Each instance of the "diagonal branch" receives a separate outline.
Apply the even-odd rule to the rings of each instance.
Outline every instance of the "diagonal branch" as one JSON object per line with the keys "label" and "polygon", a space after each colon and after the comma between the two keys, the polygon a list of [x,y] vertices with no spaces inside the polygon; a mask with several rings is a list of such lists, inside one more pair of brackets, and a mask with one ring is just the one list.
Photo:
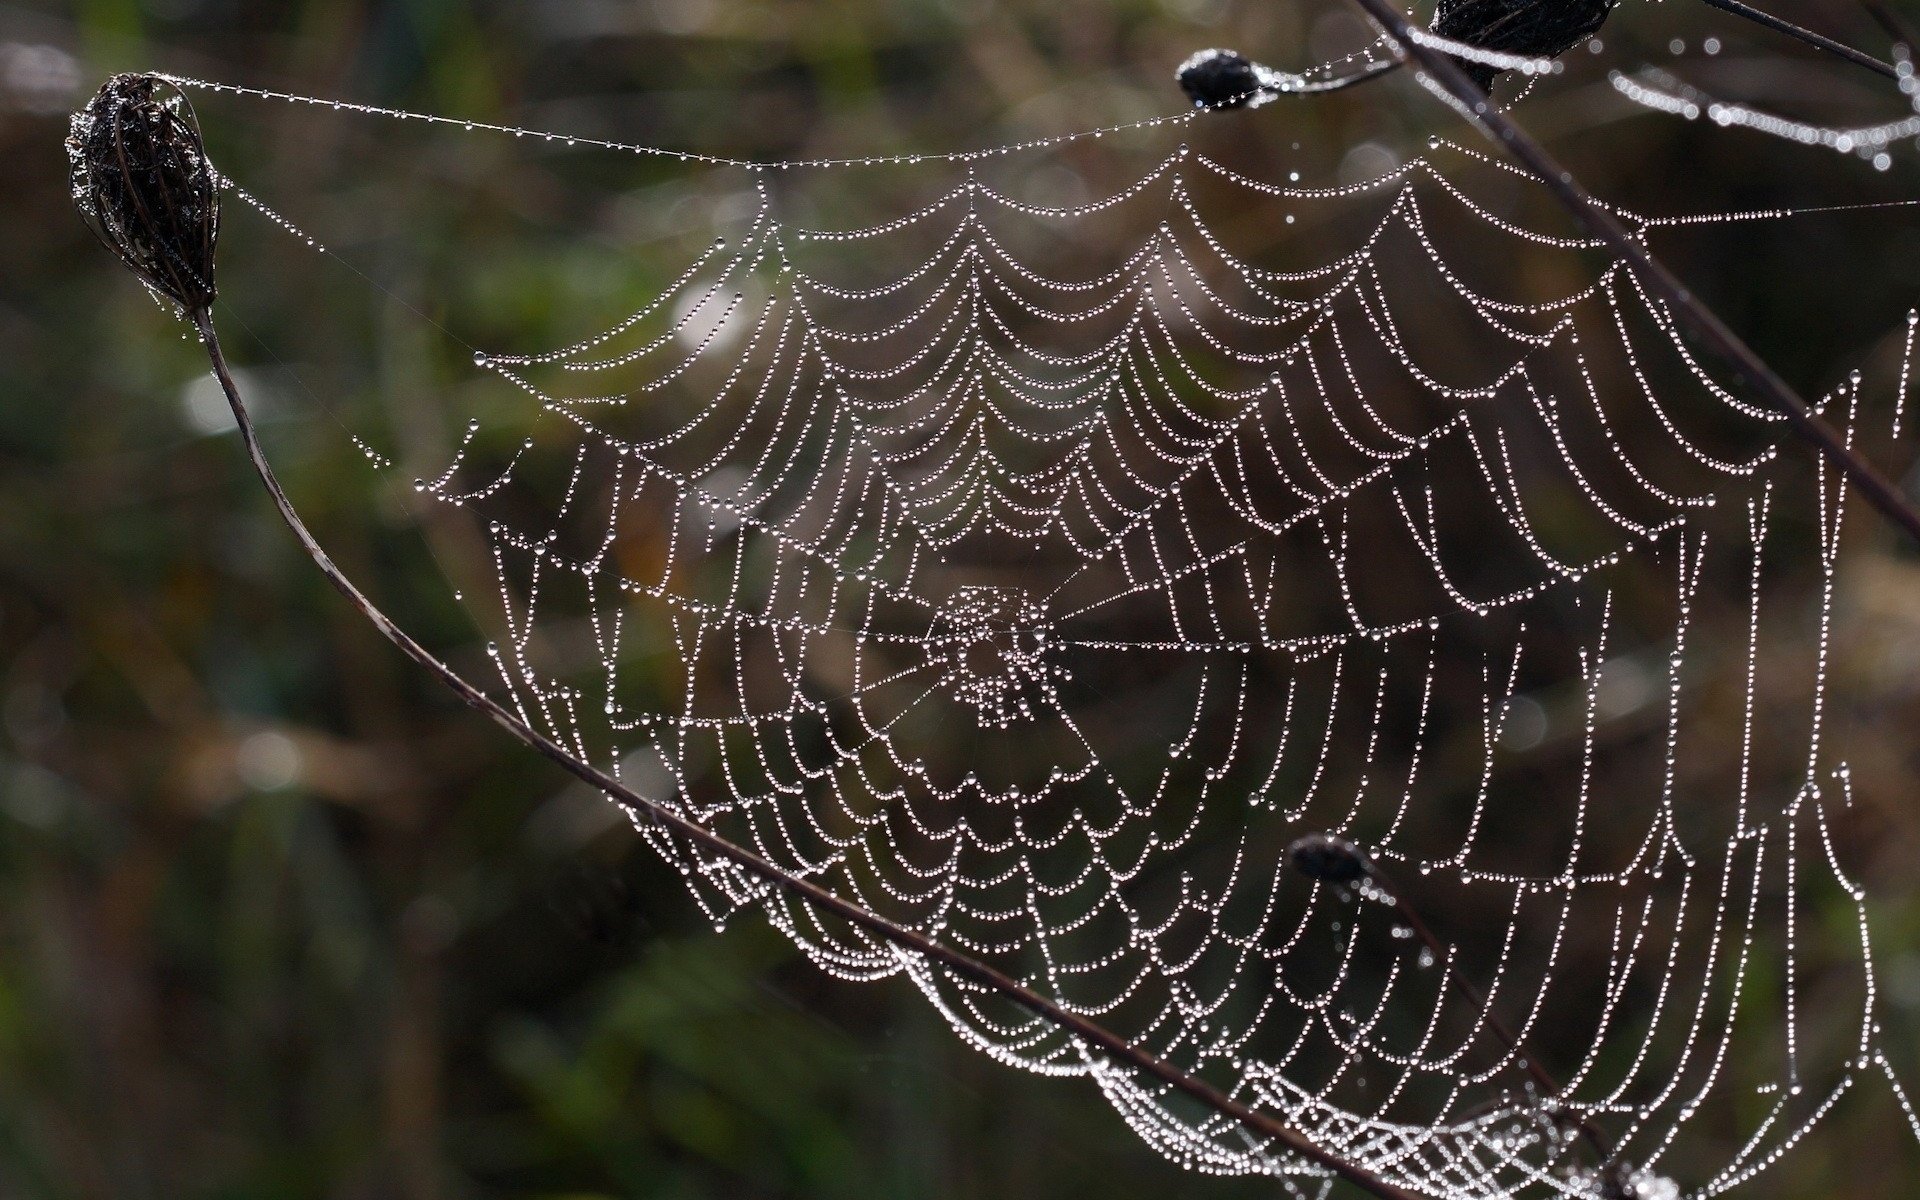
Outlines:
{"label": "diagonal branch", "polygon": [[249,413],[228,368],[208,310],[200,306],[189,311],[238,426],[249,460],[285,523],[324,576],[394,646],[519,741],[609,797],[620,806],[748,872],[765,883],[893,945],[901,954],[931,961],[994,992],[1076,1038],[1087,1051],[1162,1082],[1260,1137],[1268,1138],[1382,1200],[1424,1200],[1420,1196],[1327,1149],[1306,1134],[1231,1097],[1093,1021],[1072,1012],[993,967],[883,917],[773,863],[659,803],[645,798],[537,731],[465,679],[400,628],[336,566],[306,526],[279,483],[266,458]]}
{"label": "diagonal branch", "polygon": [[1707,6],[1738,16],[1893,79],[1899,78],[1896,68],[1880,59],[1749,5],[1740,0],[1702,0]]}
{"label": "diagonal branch", "polygon": [[1703,302],[1632,233],[1454,63],[1447,55],[1422,43],[1405,15],[1388,0],[1353,0],[1387,35],[1402,57],[1409,60],[1490,137],[1538,178],[1589,235],[1604,243],[1665,301],[1671,313],[1702,343],[1730,362],[1743,382],[1786,419],[1791,430],[1847,477],[1874,506],[1920,544],[1920,508],[1886,478]]}

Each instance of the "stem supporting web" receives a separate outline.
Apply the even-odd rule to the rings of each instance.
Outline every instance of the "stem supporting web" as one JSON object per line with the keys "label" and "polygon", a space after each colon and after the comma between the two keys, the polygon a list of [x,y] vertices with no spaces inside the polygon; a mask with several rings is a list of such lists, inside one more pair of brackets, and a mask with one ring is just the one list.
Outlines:
{"label": "stem supporting web", "polygon": [[[937,180],[932,200],[861,223],[808,228],[786,217],[806,183],[744,164],[751,214],[645,306],[570,346],[481,353],[475,369],[524,396],[524,438],[476,417],[456,451],[417,479],[422,500],[472,515],[487,532],[499,599],[491,694],[522,723],[656,802],[829,892],[986,963],[1396,1185],[1433,1195],[1598,1194],[1621,1162],[1649,1189],[1671,1173],[1703,1195],[1728,1189],[1774,1162],[1863,1078],[1901,1087],[1879,1046],[1864,898],[1833,846],[1850,779],[1827,741],[1828,641],[1844,510],[1842,480],[1779,454],[1783,418],[1749,403],[1691,354],[1665,307],[1588,239],[1530,225],[1475,188],[1517,186],[1512,173],[1450,145],[1358,184],[1265,180],[1179,144],[1104,198],[1028,197],[990,155],[906,158],[884,165]],[[855,980],[907,974],[967,1040],[1001,1060],[1052,1074],[1088,1074],[1155,1147],[1199,1171],[1314,1176],[1325,1171],[953,972],[767,886],[737,862],[637,821],[716,921],[762,911],[827,971]],[[1842,1048],[1801,1046],[1794,913],[1809,889],[1839,890],[1858,913],[1858,1037]],[[1300,833],[1350,838],[1471,926],[1436,956],[1376,889],[1305,881],[1284,860]],[[1730,720],[1743,727],[1737,785],[1702,793],[1688,763],[1705,727]],[[1766,582],[1794,568],[1791,526],[1815,530],[1818,627]],[[1669,1162],[1693,1124],[1741,1121],[1752,1139],[1724,1163]],[[1701,656],[1692,630],[1731,603],[1745,618],[1743,662]],[[1549,1093],[1522,1060],[1540,1040],[1571,1047]],[[1852,439],[1865,385],[1854,381],[1818,406]],[[1772,1065],[1759,1106],[1727,1084],[1736,1057]],[[1497,267],[1524,256],[1567,287],[1515,289]],[[1598,1165],[1576,1143],[1582,1122],[1605,1126],[1615,1162]],[[1236,253],[1248,226],[1317,231]],[[1811,661],[1773,661],[1769,646],[1811,638]],[[589,646],[585,668],[555,643]]]}

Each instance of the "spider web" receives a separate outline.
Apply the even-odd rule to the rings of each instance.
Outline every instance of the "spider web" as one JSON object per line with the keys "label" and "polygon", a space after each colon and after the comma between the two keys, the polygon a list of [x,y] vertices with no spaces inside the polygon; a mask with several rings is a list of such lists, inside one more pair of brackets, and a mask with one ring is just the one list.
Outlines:
{"label": "spider web", "polygon": [[[1172,138],[1181,117],[988,151],[812,164],[752,164],[683,155],[743,178],[748,211],[645,305],[570,345],[476,354],[476,374],[523,396],[522,424],[480,415],[414,490],[485,528],[498,587],[493,690],[531,725],[716,832],[893,920],[982,959],[1388,1179],[1433,1196],[1600,1195],[1607,1184],[1579,1139],[1582,1122],[1603,1130],[1620,1177],[1640,1194],[1718,1194],[1774,1164],[1861,1081],[1885,1081],[1920,1137],[1920,1125],[1881,1047],[1865,896],[1835,846],[1851,783],[1828,727],[1830,635],[1847,502],[1843,480],[1779,446],[1785,427],[1697,360],[1635,278],[1579,237],[1519,217],[1536,185],[1472,149],[1445,142],[1360,184],[1259,178]],[[991,993],[813,910],[642,820],[636,825],[716,922],[762,912],[827,972],[856,981],[906,975],[967,1041],[999,1060],[1046,1074],[1087,1075],[1152,1146],[1199,1172],[1273,1175],[1325,1192],[1324,1171],[1122,1068]],[[1322,831],[1361,845],[1450,935],[1436,959],[1379,888],[1312,881],[1286,862],[1294,838]],[[1102,135],[1148,145],[1148,165],[1104,198],[1033,196],[1040,166]],[[858,222],[800,216],[857,211],[865,185],[830,190],[856,170],[928,190]],[[1818,895],[1855,914],[1845,947],[1797,926]],[[1857,374],[1819,405],[1853,437],[1868,388]],[[1627,220],[1647,237],[1677,225],[1794,218],[1786,211]],[[1699,624],[1730,620],[1747,632],[1738,656],[1696,644]],[[1803,1009],[1857,1011],[1845,1039],[1806,1032]],[[1522,1060],[1548,1045],[1558,1086],[1542,1089]],[[1704,1162],[1696,1130],[1738,1149]],[[1905,403],[1912,321],[1893,395]]]}

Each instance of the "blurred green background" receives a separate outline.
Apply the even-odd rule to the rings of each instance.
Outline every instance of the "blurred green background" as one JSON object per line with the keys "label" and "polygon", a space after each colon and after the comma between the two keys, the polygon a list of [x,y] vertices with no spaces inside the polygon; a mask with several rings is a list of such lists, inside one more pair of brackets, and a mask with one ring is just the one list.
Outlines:
{"label": "blurred green background", "polygon": [[[758,921],[715,932],[610,810],[439,694],[333,594],[278,527],[207,389],[197,351],[88,236],[68,206],[61,144],[67,116],[111,70],[150,69],[724,154],[788,157],[978,145],[1177,111],[1171,68],[1195,47],[1231,44],[1274,64],[1303,66],[1361,46],[1363,31],[1340,0],[640,0],[490,4],[449,0],[85,0],[0,5],[0,999],[0,1197],[1231,1197],[1285,1195],[1276,1182],[1187,1177],[1144,1148],[1087,1083],[1031,1078],[965,1049],[904,982],[859,988],[826,980]],[[274,201],[296,197],[328,241],[378,246],[358,259],[390,293],[480,345],[551,344],[588,314],[657,289],[671,268],[608,250],[676,238],[699,197],[663,170],[623,161],[556,169],[521,146],[386,132],[290,109],[201,104],[215,156]],[[253,368],[290,487],[338,559],[435,646],[473,636],[438,584],[388,549],[403,518],[346,453],[301,448],[330,405],[386,405],[399,442],[465,354],[393,301],[344,305],[250,223],[222,259],[231,354]],[[1912,1052],[1920,1019],[1920,566],[1888,536],[1862,537],[1836,687],[1873,748],[1855,763],[1891,1042]],[[1919,296],[1920,228],[1901,214],[1794,236],[1748,231],[1688,243],[1676,265],[1800,385],[1824,391],[1860,360],[1886,361],[1885,332]],[[1540,105],[1528,118],[1601,194],[1656,212],[1915,194],[1914,151],[1878,179],[1856,161],[1637,114],[1595,86]],[[1625,6],[1605,36],[1621,66],[1712,30],[1737,49],[1710,66],[1727,91],[1836,121],[1898,114],[1870,80],[1681,0]],[[1920,1194],[1914,1146],[1891,1102],[1877,1094],[1829,1124],[1751,1195],[1892,1197]],[[1290,138],[1336,164],[1355,147],[1414,147],[1453,119],[1402,79],[1348,95],[1239,117],[1245,138]],[[1778,6],[1823,30],[1885,52],[1865,13],[1840,2]],[[1874,449],[1904,471],[1912,446]]]}

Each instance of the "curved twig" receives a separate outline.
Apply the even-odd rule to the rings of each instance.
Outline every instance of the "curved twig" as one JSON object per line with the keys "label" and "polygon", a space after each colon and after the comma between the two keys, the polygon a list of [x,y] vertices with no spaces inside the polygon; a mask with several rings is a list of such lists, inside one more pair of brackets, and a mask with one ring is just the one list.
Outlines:
{"label": "curved twig", "polygon": [[1077,1038],[1086,1050],[1158,1080],[1261,1137],[1268,1138],[1382,1200],[1424,1200],[1419,1196],[1328,1150],[1302,1132],[1252,1108],[1086,1018],[1072,1012],[989,965],[891,921],[773,863],[659,803],[642,796],[543,735],[466,680],[399,627],[336,566],[311,533],[278,482],[260,444],[252,419],[228,368],[208,310],[200,307],[188,313],[207,351],[214,374],[230,405],[249,459],[286,525],[324,576],[394,646],[513,737],[622,806],[817,909],[833,915],[893,945],[898,952],[931,961],[990,990]]}

